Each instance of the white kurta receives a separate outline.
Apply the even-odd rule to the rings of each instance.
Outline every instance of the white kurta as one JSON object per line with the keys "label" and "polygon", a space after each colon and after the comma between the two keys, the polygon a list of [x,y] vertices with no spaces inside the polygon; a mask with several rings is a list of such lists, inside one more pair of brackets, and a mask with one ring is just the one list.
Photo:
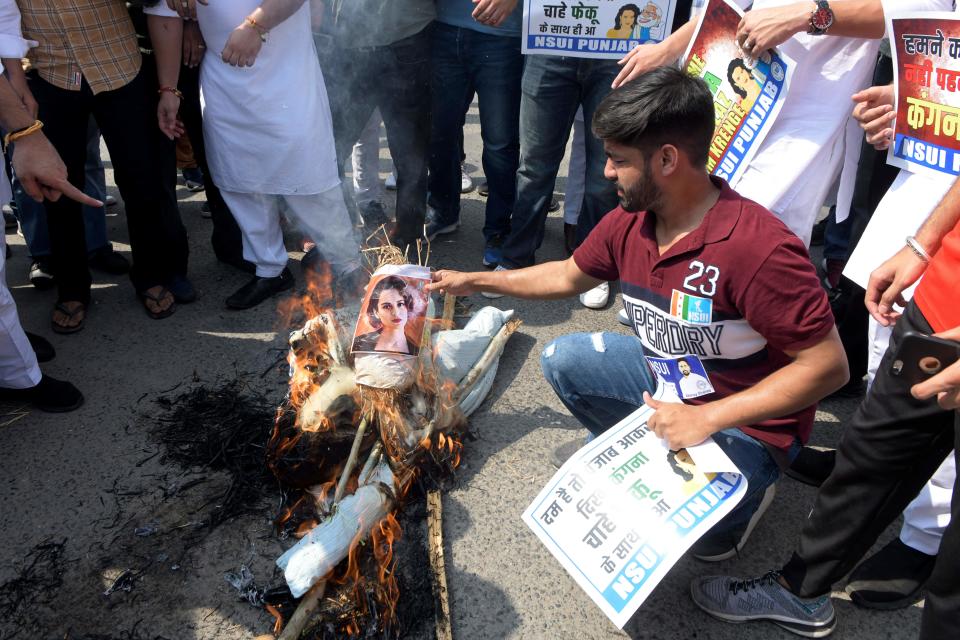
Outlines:
{"label": "white kurta", "polygon": [[[282,195],[302,195],[322,193],[339,185],[329,103],[311,32],[309,2],[305,2],[293,15],[270,31],[267,42],[263,45],[253,67],[234,67],[222,61],[221,54],[232,31],[260,5],[260,0],[222,0],[197,7],[197,17],[207,48],[201,69],[200,81],[207,159],[215,184],[221,189],[234,192]],[[174,15],[162,3],[146,12],[160,15]]]}
{"label": "white kurta", "polygon": [[[36,357],[19,321],[15,302],[6,284],[5,271],[5,236],[0,236],[0,387],[17,389],[33,387],[40,382],[42,375],[37,363]],[[22,38],[21,34],[19,10],[14,0],[0,0],[0,58],[22,58],[35,43]],[[0,174],[0,202],[8,202],[12,196],[6,172],[5,162]],[[0,67],[0,76],[4,71]]]}
{"label": "white kurta", "polygon": [[[796,67],[786,100],[776,120],[750,164],[739,180],[731,184],[739,193],[767,207],[808,245],[816,216],[835,183],[845,160],[856,163],[860,145],[847,149],[845,131],[853,106],[851,96],[868,85],[876,62],[879,41],[833,36],[814,36],[803,33],[794,36],[780,46],[780,50],[795,61]],[[753,10],[788,4],[793,0],[755,0]],[[733,0],[744,8],[750,5],[750,0]]]}

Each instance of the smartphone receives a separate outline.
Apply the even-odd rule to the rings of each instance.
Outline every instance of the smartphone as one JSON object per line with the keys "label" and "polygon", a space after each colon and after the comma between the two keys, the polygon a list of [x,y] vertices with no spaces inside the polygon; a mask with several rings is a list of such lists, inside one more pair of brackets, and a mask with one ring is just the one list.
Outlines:
{"label": "smartphone", "polygon": [[911,385],[919,383],[940,372],[960,359],[960,343],[915,332],[911,331],[905,333],[896,351],[890,367],[890,373]]}

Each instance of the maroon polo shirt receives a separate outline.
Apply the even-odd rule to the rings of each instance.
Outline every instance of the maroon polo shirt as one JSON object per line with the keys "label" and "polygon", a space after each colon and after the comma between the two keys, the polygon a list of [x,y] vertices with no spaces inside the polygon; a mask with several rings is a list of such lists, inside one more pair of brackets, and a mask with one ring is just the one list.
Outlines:
{"label": "maroon polo shirt", "polygon": [[[699,405],[748,389],[792,360],[785,354],[813,346],[825,338],[834,324],[829,304],[803,243],[766,208],[737,194],[725,181],[711,178],[721,190],[719,198],[698,227],[660,256],[655,233],[655,216],[649,212],[629,213],[619,207],[605,216],[573,256],[578,267],[588,275],[606,281],[620,280],[624,307],[648,355],[671,358],[694,355],[702,362],[715,391],[687,402]],[[755,424],[740,426],[744,432],[778,449],[787,450],[796,437],[805,444],[811,431],[816,405]]]}

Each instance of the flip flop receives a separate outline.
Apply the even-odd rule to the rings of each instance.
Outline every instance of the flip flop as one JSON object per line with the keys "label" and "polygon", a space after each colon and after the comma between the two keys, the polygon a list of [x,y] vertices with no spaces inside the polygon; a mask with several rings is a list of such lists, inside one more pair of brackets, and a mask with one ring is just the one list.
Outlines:
{"label": "flip flop", "polygon": [[151,294],[146,290],[136,293],[141,301],[148,316],[154,319],[160,319],[167,318],[175,312],[176,308],[176,304],[175,300],[165,309],[156,312],[152,311],[146,306],[147,300],[159,305],[169,293],[172,297],[172,292],[164,285],[158,294]]}
{"label": "flip flop", "polygon": [[59,324],[51,318],[51,327],[54,332],[60,334],[70,334],[78,332],[84,328],[86,317],[87,305],[83,303],[79,303],[79,305],[71,311],[68,307],[66,307],[64,302],[57,302],[53,310],[58,311],[66,316],[67,322],[72,322],[77,315],[82,313],[84,317],[75,325],[65,325]]}

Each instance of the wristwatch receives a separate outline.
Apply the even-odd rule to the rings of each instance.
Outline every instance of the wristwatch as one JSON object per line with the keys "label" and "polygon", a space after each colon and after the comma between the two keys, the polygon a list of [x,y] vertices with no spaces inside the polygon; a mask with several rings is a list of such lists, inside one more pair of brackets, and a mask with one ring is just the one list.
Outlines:
{"label": "wristwatch", "polygon": [[814,0],[815,9],[810,13],[808,34],[813,35],[825,35],[834,22],[834,11],[830,8],[828,0]]}

